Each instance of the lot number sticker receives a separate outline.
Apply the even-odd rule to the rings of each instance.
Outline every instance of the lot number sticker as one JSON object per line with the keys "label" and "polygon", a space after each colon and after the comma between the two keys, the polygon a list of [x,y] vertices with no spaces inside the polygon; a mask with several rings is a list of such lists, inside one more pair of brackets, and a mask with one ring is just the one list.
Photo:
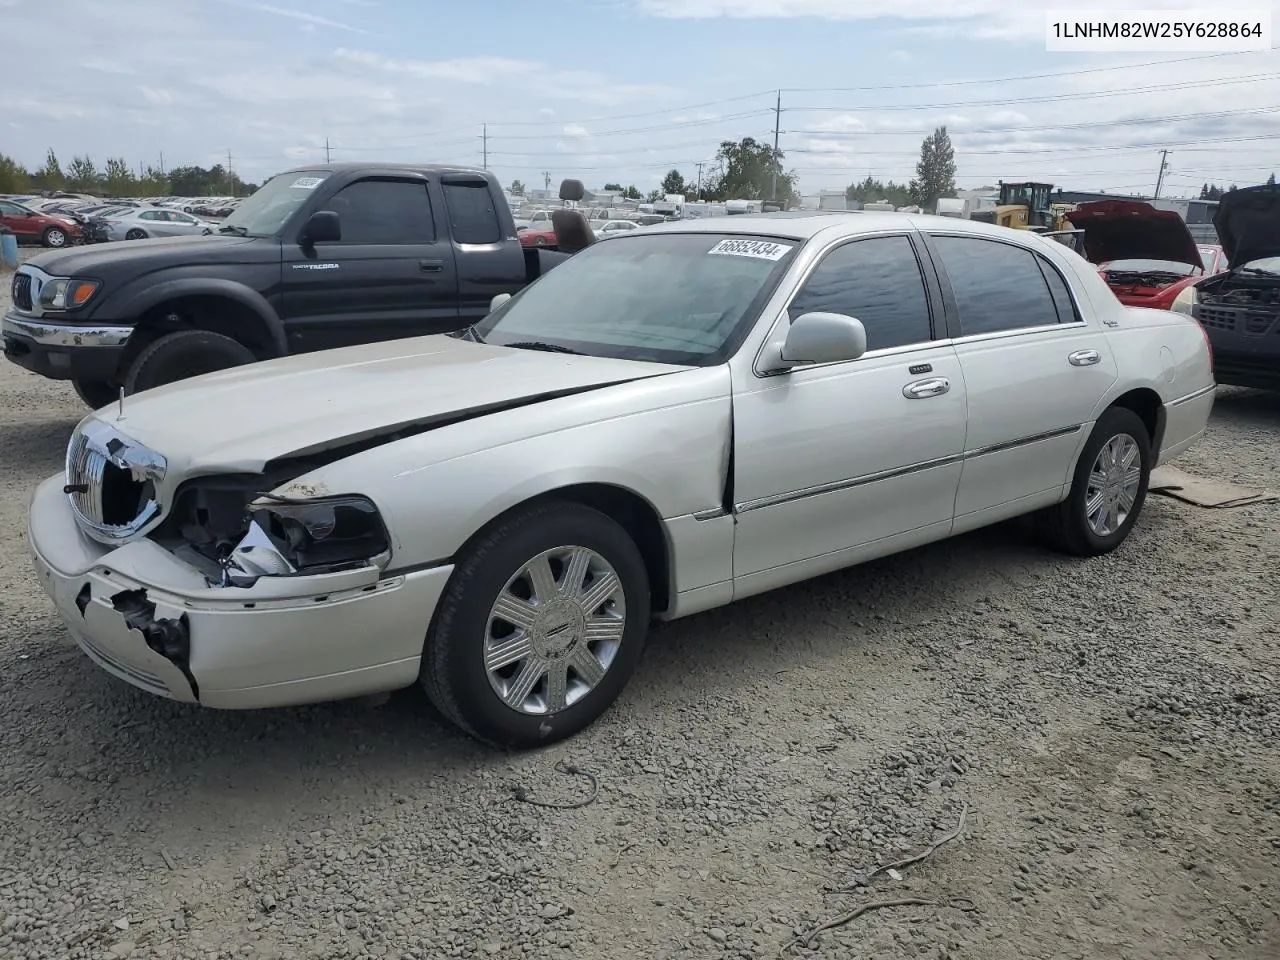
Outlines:
{"label": "lot number sticker", "polygon": [[309,190],[314,188],[322,182],[324,178],[318,177],[299,177],[291,184],[291,188],[300,189],[305,189]]}
{"label": "lot number sticker", "polygon": [[782,244],[766,241],[743,239],[727,239],[720,242],[708,251],[708,254],[742,256],[775,261],[779,260],[792,249],[792,245]]}

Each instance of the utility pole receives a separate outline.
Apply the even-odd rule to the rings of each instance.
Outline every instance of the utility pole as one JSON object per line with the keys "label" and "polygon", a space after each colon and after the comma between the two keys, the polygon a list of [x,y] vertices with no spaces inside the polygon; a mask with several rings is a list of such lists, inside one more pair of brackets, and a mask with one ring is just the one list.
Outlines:
{"label": "utility pole", "polygon": [[551,178],[551,173],[544,171],[543,175],[544,177],[544,187],[548,192],[550,188]]}
{"label": "utility pole", "polygon": [[330,144],[329,139],[327,136],[325,139],[326,165],[330,164]]}
{"label": "utility pole", "polygon": [[160,151],[159,157],[160,169],[161,177],[165,176],[165,168],[163,151]]}
{"label": "utility pole", "polygon": [[1159,199],[1161,189],[1164,176],[1168,166],[1167,159],[1168,149],[1161,150],[1161,162],[1157,182],[1155,188],[1153,199]]}
{"label": "utility pole", "polygon": [[771,176],[770,199],[777,200],[777,175],[780,128],[781,104],[781,93],[779,89],[775,109],[775,124],[773,150],[771,166]]}
{"label": "utility pole", "polygon": [[696,194],[698,201],[701,201],[701,190],[702,170],[706,162],[699,162],[696,164],[697,172],[697,183]]}
{"label": "utility pole", "polygon": [[482,125],[483,155],[483,167],[487,172],[487,122]]}

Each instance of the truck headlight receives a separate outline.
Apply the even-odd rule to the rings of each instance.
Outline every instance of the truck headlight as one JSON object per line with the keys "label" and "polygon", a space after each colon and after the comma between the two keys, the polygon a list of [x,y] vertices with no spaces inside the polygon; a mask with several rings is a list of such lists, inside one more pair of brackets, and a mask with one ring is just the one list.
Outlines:
{"label": "truck headlight", "polygon": [[41,307],[57,310],[72,309],[85,305],[99,289],[100,285],[99,281],[64,278],[55,278],[44,285],[40,294]]}
{"label": "truck headlight", "polygon": [[1195,285],[1189,285],[1179,292],[1170,307],[1171,311],[1182,313],[1192,317],[1194,307],[1197,302],[1197,294]]}
{"label": "truck headlight", "polygon": [[355,495],[296,500],[264,493],[249,507],[250,521],[248,532],[223,562],[223,584],[250,586],[261,576],[284,576],[326,573],[370,565],[385,566],[390,556],[390,540],[378,510],[369,499]]}

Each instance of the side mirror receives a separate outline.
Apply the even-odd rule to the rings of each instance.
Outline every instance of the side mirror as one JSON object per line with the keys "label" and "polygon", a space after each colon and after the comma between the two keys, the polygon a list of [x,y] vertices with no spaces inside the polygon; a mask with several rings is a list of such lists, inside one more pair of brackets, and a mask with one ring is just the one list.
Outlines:
{"label": "side mirror", "polygon": [[822,312],[810,312],[797,317],[791,324],[783,341],[772,346],[772,356],[767,358],[770,369],[787,369],[800,364],[816,364],[855,360],[867,352],[866,330],[859,320],[845,315]]}
{"label": "side mirror", "polygon": [[493,297],[490,303],[490,312],[495,311],[509,300],[510,300],[512,295],[509,293],[502,293]]}
{"label": "side mirror", "polygon": [[304,226],[299,239],[300,243],[308,245],[320,242],[332,242],[341,240],[341,229],[339,217],[336,212],[325,210],[314,212]]}

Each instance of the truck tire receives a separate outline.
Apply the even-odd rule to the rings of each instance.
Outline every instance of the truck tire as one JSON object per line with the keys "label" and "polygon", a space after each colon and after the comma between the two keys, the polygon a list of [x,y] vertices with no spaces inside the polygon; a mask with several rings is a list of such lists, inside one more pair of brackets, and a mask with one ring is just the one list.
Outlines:
{"label": "truck tire", "polygon": [[102,381],[74,380],[72,384],[74,390],[78,397],[89,407],[95,410],[103,408],[119,398],[119,389],[117,385]]}
{"label": "truck tire", "polygon": [[132,394],[200,375],[252,362],[257,359],[248,347],[225,335],[203,330],[183,330],[164,335],[145,347],[132,362],[125,378],[126,393]]}

